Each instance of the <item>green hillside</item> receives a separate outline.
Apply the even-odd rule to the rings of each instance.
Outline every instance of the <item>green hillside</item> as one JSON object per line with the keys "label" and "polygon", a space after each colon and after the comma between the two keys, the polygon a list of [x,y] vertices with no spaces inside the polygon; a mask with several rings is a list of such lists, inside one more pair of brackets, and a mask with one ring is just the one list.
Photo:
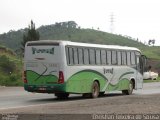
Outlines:
{"label": "green hillside", "polygon": [[[92,43],[107,44],[128,46],[139,47],[145,46],[145,45],[135,40],[119,35],[112,34],[105,32],[100,31],[91,29],[82,29],[73,21],[67,21],[69,22],[65,22],[57,23],[52,25],[48,25],[42,26],[37,29],[39,31],[40,35],[40,39],[52,39],[76,41],[83,42]],[[7,33],[1,34],[0,35],[0,43],[14,50],[19,49],[21,46],[21,42],[23,39],[23,34],[25,34],[27,30],[28,29],[21,29],[17,31],[13,31],[13,30]]]}
{"label": "green hillside", "polygon": [[[69,22],[65,22],[55,23],[56,24],[42,26],[37,29],[39,31],[40,35],[40,39],[44,39],[49,40],[47,39],[53,40],[51,39],[58,40],[67,40],[79,42],[94,43],[112,45],[118,45],[135,47],[139,48],[143,53],[145,55],[149,58],[156,59],[160,59],[160,52],[159,54],[160,48],[158,47],[150,47],[145,45],[137,40],[134,40],[128,37],[126,37],[119,35],[109,33],[97,30],[91,29],[84,29],[79,27],[78,24],[73,21],[67,21]],[[1,44],[8,47],[9,48],[14,50],[15,51],[21,47],[21,43],[23,39],[23,33],[24,35],[27,31],[27,28],[23,29],[21,29],[17,31],[9,31],[8,33],[0,34],[0,44]]]}
{"label": "green hillside", "polygon": [[158,46],[149,46],[151,47],[147,46],[145,47],[140,47],[141,50],[143,54],[147,56],[148,58],[153,59],[160,60],[160,47]]}

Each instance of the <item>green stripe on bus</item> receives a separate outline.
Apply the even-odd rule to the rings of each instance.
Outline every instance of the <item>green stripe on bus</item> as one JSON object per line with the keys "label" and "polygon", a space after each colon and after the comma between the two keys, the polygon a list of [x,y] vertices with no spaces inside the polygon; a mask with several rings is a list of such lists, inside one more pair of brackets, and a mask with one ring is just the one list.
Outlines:
{"label": "green stripe on bus", "polygon": [[67,92],[80,93],[90,93],[91,91],[91,87],[93,83],[93,81],[98,80],[100,85],[100,90],[102,90],[107,82],[107,78],[105,76],[98,72],[93,70],[85,70],[78,72],[70,77],[67,81],[66,86],[66,90]]}
{"label": "green stripe on bus", "polygon": [[48,84],[52,84],[57,83],[58,79],[58,77],[54,75],[41,75],[33,71],[30,70],[26,71],[26,72],[28,83],[28,84],[33,85],[37,85]]}
{"label": "green stripe on bus", "polygon": [[110,91],[119,90],[125,90],[129,89],[129,82],[131,82],[127,79],[123,79],[121,80],[116,84],[115,85],[109,84],[107,87],[106,91]]}
{"label": "green stripe on bus", "polygon": [[123,74],[119,77],[119,80],[123,79],[121,78],[124,77],[126,75],[130,74],[134,74],[134,72],[127,72]]}
{"label": "green stripe on bus", "polygon": [[[129,88],[129,80],[125,78],[121,79],[117,84],[113,85],[109,83],[107,86],[107,83],[108,81],[106,77],[100,73],[96,71],[92,70],[84,70],[79,72],[78,72],[73,75],[67,80],[66,87],[66,92],[77,93],[89,93],[91,92],[91,88],[93,83],[95,80],[99,81],[100,87],[100,91],[102,92],[106,91],[121,90],[125,90]],[[119,78],[121,78],[126,75],[128,74],[132,74],[131,72],[129,73],[130,72],[123,74],[124,75]],[[108,86],[107,87],[107,88],[104,87]]]}

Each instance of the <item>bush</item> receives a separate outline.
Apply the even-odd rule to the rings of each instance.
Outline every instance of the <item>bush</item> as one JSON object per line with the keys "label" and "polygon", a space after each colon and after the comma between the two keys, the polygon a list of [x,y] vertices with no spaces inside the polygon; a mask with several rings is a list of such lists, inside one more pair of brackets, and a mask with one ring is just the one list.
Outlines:
{"label": "bush", "polygon": [[12,61],[7,57],[4,55],[2,56],[0,56],[0,67],[1,71],[8,74],[13,73],[16,69],[16,63],[15,65],[14,61]]}
{"label": "bush", "polygon": [[13,74],[6,76],[0,74],[0,85],[3,86],[22,86],[23,85],[23,81],[21,80],[21,76],[16,74]]}
{"label": "bush", "polygon": [[9,58],[4,55],[0,56],[0,85],[5,86],[22,86],[23,84],[23,83],[21,75],[21,65],[20,65],[16,63],[14,63],[16,62],[9,59]]}

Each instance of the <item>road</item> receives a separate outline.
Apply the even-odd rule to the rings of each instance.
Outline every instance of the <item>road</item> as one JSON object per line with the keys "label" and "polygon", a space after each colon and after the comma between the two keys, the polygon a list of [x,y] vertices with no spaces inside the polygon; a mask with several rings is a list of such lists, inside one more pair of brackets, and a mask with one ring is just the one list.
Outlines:
{"label": "road", "polygon": [[[24,91],[23,87],[0,87],[0,110],[3,109],[15,108],[22,107],[32,106],[42,104],[46,104],[55,102],[59,102],[58,101],[54,95],[55,94],[45,94],[35,93],[31,93]],[[152,83],[146,83],[143,85],[143,89],[137,90],[135,90],[133,94],[136,95],[149,94],[153,94],[160,93],[160,83],[154,82]],[[108,96],[121,95],[121,92],[117,91],[113,92],[110,92],[108,95]],[[71,95],[70,97],[70,101],[72,99],[81,99],[81,95]]]}
{"label": "road", "polygon": [[100,113],[109,114],[116,113],[120,114],[129,113],[133,114],[146,113],[159,113],[160,109],[160,82],[158,83],[154,82],[156,83],[145,83],[143,89],[141,90],[134,91],[134,94],[129,96],[122,95],[120,92],[114,92],[106,94],[106,96],[100,98],[94,99],[87,99],[87,100],[81,97],[81,95],[71,95],[68,100],[57,100],[54,96],[53,94],[47,94],[29,93],[25,91],[22,87],[0,87],[0,113],[7,113],[38,114],[91,114]]}

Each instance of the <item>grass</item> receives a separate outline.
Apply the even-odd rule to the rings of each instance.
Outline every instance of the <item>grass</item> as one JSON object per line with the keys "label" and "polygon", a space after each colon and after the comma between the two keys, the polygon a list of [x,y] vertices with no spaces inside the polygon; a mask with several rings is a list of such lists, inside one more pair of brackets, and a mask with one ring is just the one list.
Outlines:
{"label": "grass", "polygon": [[150,47],[148,46],[144,47],[140,47],[140,50],[143,52],[141,53],[147,56],[147,58],[158,60],[160,60],[160,54],[159,50],[160,52],[160,47],[158,46],[153,46],[155,47],[151,46]]}
{"label": "grass", "polygon": [[158,77],[157,80],[144,80],[144,83],[156,82],[160,82],[160,77]]}
{"label": "grass", "polygon": [[11,50],[10,52],[7,48],[2,49],[4,48],[0,47],[0,86],[22,86],[23,84],[21,70],[22,72],[22,62],[14,53],[13,51],[13,54]]}

